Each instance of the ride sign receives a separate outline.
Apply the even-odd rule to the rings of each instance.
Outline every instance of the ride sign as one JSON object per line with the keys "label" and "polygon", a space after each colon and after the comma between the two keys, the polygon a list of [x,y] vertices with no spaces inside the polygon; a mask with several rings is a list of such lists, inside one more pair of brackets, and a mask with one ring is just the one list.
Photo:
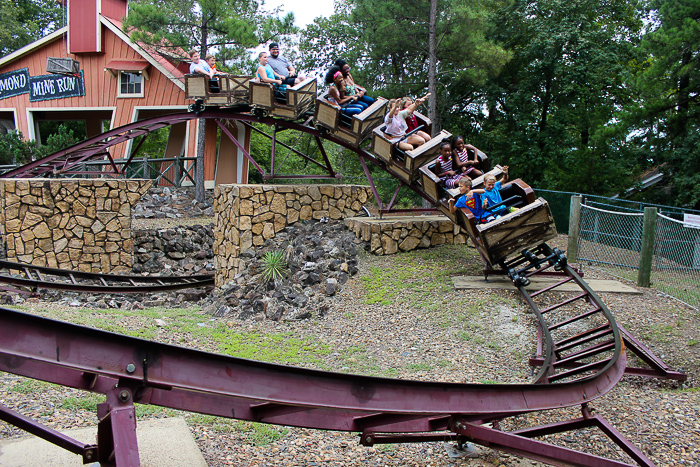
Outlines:
{"label": "ride sign", "polygon": [[30,79],[28,71],[28,68],[25,68],[0,74],[0,99],[11,97],[29,92],[30,84],[29,86]]}
{"label": "ride sign", "polygon": [[85,91],[83,71],[81,69],[79,77],[57,75],[53,74],[31,77],[29,78],[30,86],[30,102],[81,96],[85,95]]}

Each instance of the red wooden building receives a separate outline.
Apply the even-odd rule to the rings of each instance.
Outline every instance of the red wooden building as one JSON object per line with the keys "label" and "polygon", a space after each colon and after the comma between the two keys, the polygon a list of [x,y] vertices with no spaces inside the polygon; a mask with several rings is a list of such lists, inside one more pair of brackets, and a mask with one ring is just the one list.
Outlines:
{"label": "red wooden building", "polygon": [[[188,72],[189,64],[160,54],[151,48],[132,42],[121,28],[122,19],[127,13],[128,0],[68,0],[67,26],[0,59],[0,125],[21,131],[26,139],[39,139],[38,129],[40,121],[59,120],[81,120],[85,122],[87,138],[101,133],[104,128],[114,128],[142,119],[170,113],[184,112],[192,101],[185,100],[184,73]],[[217,125],[213,122],[207,122],[205,137],[205,178],[208,189],[216,183],[247,183],[248,162],[227,137],[222,138],[217,150]],[[195,157],[198,132],[196,120],[171,127],[164,157]],[[80,77],[47,74],[47,57],[69,57],[80,62]],[[113,158],[125,158],[131,153],[133,140],[111,148]],[[248,149],[250,136],[249,130],[240,125],[232,132]]]}

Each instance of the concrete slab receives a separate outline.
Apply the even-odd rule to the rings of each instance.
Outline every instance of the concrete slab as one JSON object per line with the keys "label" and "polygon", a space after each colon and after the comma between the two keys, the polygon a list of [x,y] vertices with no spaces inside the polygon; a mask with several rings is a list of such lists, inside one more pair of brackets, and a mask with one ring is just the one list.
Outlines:
{"label": "concrete slab", "polygon": [[[207,467],[206,463],[192,436],[183,418],[165,418],[161,419],[138,421],[137,426],[137,436],[141,466],[146,467],[176,466],[189,467]],[[84,465],[80,456],[73,454],[42,439],[30,435],[19,439],[5,440],[0,443],[0,465],[10,467],[79,467]],[[63,431],[68,436],[86,444],[95,444],[97,427],[94,427]]]}
{"label": "concrete slab", "polygon": [[[488,289],[517,290],[510,280],[505,276],[489,276],[488,281],[485,281],[483,276],[456,276],[452,278],[455,289]],[[591,279],[586,281],[595,292],[600,293],[613,293],[642,294],[642,292],[633,287],[614,280],[601,280]],[[560,281],[562,279],[554,278],[531,278],[531,284],[525,288],[529,291],[537,291]],[[581,290],[576,284],[567,283],[557,288],[557,291],[564,292],[577,292]]]}

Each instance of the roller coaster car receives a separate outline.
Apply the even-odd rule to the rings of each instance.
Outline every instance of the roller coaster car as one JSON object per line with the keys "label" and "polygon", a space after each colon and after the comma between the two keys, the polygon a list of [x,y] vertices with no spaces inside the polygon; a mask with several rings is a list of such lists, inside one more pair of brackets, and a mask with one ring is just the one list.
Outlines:
{"label": "roller coaster car", "polygon": [[292,120],[296,120],[307,112],[312,111],[315,103],[317,92],[317,83],[316,78],[311,77],[293,87],[286,86],[286,99],[277,98],[272,84],[257,82],[250,82],[250,105],[255,109],[260,109],[269,115],[274,117]]}
{"label": "roller coaster car", "polygon": [[[372,135],[372,152],[380,159],[387,163],[388,168],[398,177],[407,183],[412,183],[420,177],[419,168],[428,161],[436,157],[439,151],[439,144],[445,138],[451,137],[450,133],[444,130],[429,141],[415,149],[408,151],[402,151],[392,143],[388,136],[384,133],[385,125],[381,125],[373,130]],[[413,112],[417,118],[420,130],[430,134],[432,126],[432,122],[428,118],[417,112]]]}
{"label": "roller coaster car", "polygon": [[187,99],[198,100],[202,100],[205,106],[222,106],[247,105],[249,100],[249,85],[251,78],[250,76],[218,75],[216,80],[210,80],[208,76],[200,74],[187,74],[185,77],[185,95]]}
{"label": "roller coaster car", "polygon": [[359,114],[351,116],[345,114],[336,106],[330,103],[327,99],[327,92],[317,99],[314,119],[317,124],[329,130],[332,135],[339,139],[358,146],[371,135],[372,130],[383,123],[386,106],[388,101],[382,97],[378,97],[372,105]]}
{"label": "roller coaster car", "polygon": [[[436,203],[445,198],[457,198],[460,194],[458,188],[446,188],[436,173],[437,169],[437,158],[430,163],[424,165],[419,169],[424,192]],[[483,185],[483,179],[486,174],[491,174],[499,178],[503,173],[501,166],[497,164],[494,169],[490,169],[491,163],[487,155],[477,149],[477,156],[480,162],[480,168],[484,171],[484,175],[478,177],[472,180],[472,187],[477,188]]]}
{"label": "roller coaster car", "polygon": [[523,250],[533,248],[557,236],[557,232],[553,217],[547,201],[542,198],[536,198],[533,189],[519,178],[503,185],[500,191],[504,206],[519,208],[490,223],[478,223],[473,214],[468,208],[460,208],[453,215],[449,211],[447,201],[441,201],[438,205],[439,209],[465,229],[482,256],[486,260],[493,266],[499,265],[508,258],[520,254]]}

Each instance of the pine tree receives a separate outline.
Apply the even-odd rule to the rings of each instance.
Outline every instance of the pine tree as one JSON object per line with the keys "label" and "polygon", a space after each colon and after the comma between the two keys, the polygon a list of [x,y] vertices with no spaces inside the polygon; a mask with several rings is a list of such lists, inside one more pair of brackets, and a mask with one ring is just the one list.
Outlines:
{"label": "pine tree", "polygon": [[[249,73],[251,68],[249,61],[246,57],[245,50],[278,36],[295,32],[292,13],[281,19],[262,9],[257,0],[156,0],[138,0],[130,3],[129,14],[123,23],[133,40],[152,45],[161,51],[171,50],[173,54],[181,56],[183,50],[198,49],[201,57],[205,57],[209,50],[219,50],[223,56],[230,57],[232,49],[239,58],[226,64],[229,68]],[[204,152],[205,121],[200,119],[197,147],[196,198],[200,203],[204,201]]]}

